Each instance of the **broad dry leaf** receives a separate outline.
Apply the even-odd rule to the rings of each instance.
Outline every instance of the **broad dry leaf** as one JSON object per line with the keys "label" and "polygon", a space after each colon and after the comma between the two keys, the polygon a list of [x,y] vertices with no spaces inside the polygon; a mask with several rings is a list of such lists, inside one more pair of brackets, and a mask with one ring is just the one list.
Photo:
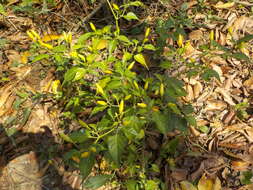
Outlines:
{"label": "broad dry leaf", "polygon": [[189,102],[193,100],[194,99],[194,95],[192,86],[188,84],[187,84],[185,88],[187,93],[187,96],[184,97],[185,101]]}
{"label": "broad dry leaf", "polygon": [[193,186],[194,185],[187,181],[181,181],[180,184],[181,189],[184,190],[197,190],[197,188]]}
{"label": "broad dry leaf", "polygon": [[246,88],[253,89],[253,75],[252,77],[245,81],[243,84]]}
{"label": "broad dry leaf", "polygon": [[243,171],[248,170],[249,166],[250,163],[245,161],[231,161],[231,165],[233,170],[239,171]]}
{"label": "broad dry leaf", "polygon": [[194,41],[201,40],[203,37],[203,32],[200,30],[195,30],[189,33],[189,39]]}
{"label": "broad dry leaf", "polygon": [[205,174],[203,175],[202,176],[198,183],[198,190],[213,190],[213,182],[212,180],[207,178]]}
{"label": "broad dry leaf", "polygon": [[203,89],[203,87],[201,83],[197,81],[195,85],[193,87],[194,97],[195,99],[198,98]]}
{"label": "broad dry leaf", "polygon": [[224,100],[225,101],[229,104],[233,106],[235,105],[235,104],[232,98],[231,97],[231,96],[228,90],[227,90],[223,88],[217,87],[215,91],[219,93],[223,96]]}
{"label": "broad dry leaf", "polygon": [[225,102],[217,100],[209,100],[205,103],[207,103],[207,106],[205,108],[206,111],[219,111],[224,110],[227,106],[227,104]]}
{"label": "broad dry leaf", "polygon": [[227,9],[232,7],[236,4],[234,2],[230,2],[224,3],[219,1],[214,7],[218,9]]}

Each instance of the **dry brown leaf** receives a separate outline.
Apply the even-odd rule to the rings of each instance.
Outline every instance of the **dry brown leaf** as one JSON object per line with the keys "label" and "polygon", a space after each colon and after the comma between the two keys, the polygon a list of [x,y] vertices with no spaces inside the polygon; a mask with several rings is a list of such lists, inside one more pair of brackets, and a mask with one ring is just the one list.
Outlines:
{"label": "dry brown leaf", "polygon": [[192,31],[189,35],[189,39],[194,41],[201,40],[203,37],[203,32],[200,30],[196,30]]}
{"label": "dry brown leaf", "polygon": [[227,106],[227,104],[225,102],[217,100],[209,100],[205,103],[207,103],[207,106],[205,108],[206,111],[219,111],[224,110]]}
{"label": "dry brown leaf", "polygon": [[249,89],[253,89],[253,76],[251,77],[243,83],[244,86]]}
{"label": "dry brown leaf", "polygon": [[202,91],[203,89],[203,87],[201,83],[197,81],[193,88],[194,94],[194,98],[197,99]]}
{"label": "dry brown leaf", "polygon": [[232,7],[236,4],[234,2],[230,2],[224,3],[220,1],[214,6],[214,7],[218,9],[227,9]]}
{"label": "dry brown leaf", "polygon": [[21,80],[25,79],[32,70],[32,67],[30,66],[22,66],[20,67],[11,67],[10,70],[15,72],[15,74],[19,80]]}
{"label": "dry brown leaf", "polygon": [[215,91],[219,93],[223,96],[224,100],[225,101],[229,104],[233,106],[235,105],[235,104],[232,98],[231,97],[231,96],[228,90],[218,87],[217,87]]}
{"label": "dry brown leaf", "polygon": [[244,171],[249,169],[250,162],[249,164],[249,162],[241,161],[231,161],[231,165],[233,170],[240,171]]}
{"label": "dry brown leaf", "polygon": [[253,19],[249,17],[243,16],[242,16],[235,20],[235,21],[232,27],[233,31],[232,35],[234,39],[238,40],[240,36],[239,36],[238,32],[239,30],[243,32],[245,34],[246,32],[250,34],[252,34],[253,32]]}
{"label": "dry brown leaf", "polygon": [[194,95],[192,86],[188,84],[187,84],[185,88],[185,89],[187,92],[187,96],[184,97],[185,101],[189,102],[193,100],[194,99]]}

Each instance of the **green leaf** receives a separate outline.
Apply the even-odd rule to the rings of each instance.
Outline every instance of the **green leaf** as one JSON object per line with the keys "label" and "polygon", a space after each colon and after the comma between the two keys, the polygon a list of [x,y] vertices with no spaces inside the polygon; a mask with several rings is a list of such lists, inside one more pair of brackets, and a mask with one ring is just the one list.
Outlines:
{"label": "green leaf", "polygon": [[186,116],[185,117],[185,118],[189,124],[193,126],[197,126],[197,123],[195,117],[194,117],[190,115]]}
{"label": "green leaf", "polygon": [[168,107],[175,113],[180,115],[181,113],[181,112],[177,106],[176,104],[172,103],[168,103]]}
{"label": "green leaf", "polygon": [[83,78],[86,72],[87,71],[83,68],[79,67],[73,67],[67,71],[64,75],[64,78],[63,85],[67,82],[80,80],[81,79]]}
{"label": "green leaf", "polygon": [[128,12],[127,15],[122,16],[127,20],[129,21],[134,20],[138,20],[138,17],[134,14],[136,13],[130,12]]}
{"label": "green leaf", "polygon": [[242,184],[246,185],[251,184],[252,184],[252,181],[251,181],[253,177],[253,173],[250,171],[246,171],[242,172],[242,173],[240,177],[242,179],[240,179]]}
{"label": "green leaf", "polygon": [[82,79],[86,73],[86,69],[82,68],[76,68],[75,72],[75,76],[73,80],[74,81],[76,81]]}
{"label": "green leaf", "polygon": [[31,108],[25,108],[25,110],[23,112],[23,119],[21,120],[21,124],[22,126],[25,125],[29,118],[31,113]]}
{"label": "green leaf", "polygon": [[113,175],[109,175],[103,174],[104,175],[100,175],[89,177],[84,184],[84,186],[85,188],[96,189],[106,184],[106,183],[112,176]]}
{"label": "green leaf", "polygon": [[166,93],[164,93],[174,98],[180,97],[182,96],[186,96],[187,94],[188,93],[184,90],[183,85],[183,83],[175,78],[169,77],[170,78],[166,78],[166,85],[167,83]]}
{"label": "green leaf", "polygon": [[59,133],[60,137],[67,142],[72,143],[74,143],[72,139],[67,135],[63,133]]}
{"label": "green leaf", "polygon": [[181,109],[182,109],[182,112],[186,115],[190,114],[194,112],[194,109],[192,105],[188,104],[187,105],[183,105]]}
{"label": "green leaf", "polygon": [[243,60],[248,61],[249,59],[249,57],[243,53],[239,52],[231,54],[231,58],[232,57],[238,60]]}
{"label": "green leaf", "polygon": [[143,3],[139,1],[132,1],[134,2],[130,2],[129,5],[132,6],[143,6]]}
{"label": "green leaf", "polygon": [[122,83],[121,80],[113,80],[109,82],[106,87],[106,90],[110,90],[117,89],[120,87],[122,87]]}
{"label": "green leaf", "polygon": [[249,34],[245,36],[240,39],[235,43],[238,44],[239,44],[243,42],[248,42],[253,39],[253,35],[251,34]]}
{"label": "green leaf", "polygon": [[151,44],[146,44],[145,46],[144,44],[144,49],[151,50],[155,51],[157,49]]}
{"label": "green leaf", "polygon": [[97,106],[94,108],[93,109],[90,115],[90,117],[97,113],[102,111],[106,109],[107,108],[107,104],[106,106]]}
{"label": "green leaf", "polygon": [[153,112],[152,117],[152,119],[156,125],[156,126],[161,133],[165,135],[167,134],[168,130],[168,117],[164,114],[163,114],[160,112]]}
{"label": "green leaf", "polygon": [[109,152],[114,162],[119,166],[122,154],[124,152],[125,144],[126,146],[126,141],[124,136],[118,133],[113,136],[108,137],[108,142],[107,140],[108,148]]}
{"label": "green leaf", "polygon": [[86,158],[81,158],[81,160],[79,164],[79,167],[82,177],[85,178],[90,174],[95,163],[95,155],[92,154],[90,155]]}
{"label": "green leaf", "polygon": [[157,182],[153,180],[147,180],[145,184],[145,190],[159,190],[158,182]]}
{"label": "green leaf", "polygon": [[4,6],[0,3],[0,14],[5,15],[3,16],[7,16]]}
{"label": "green leaf", "polygon": [[117,39],[121,41],[129,44],[132,42],[124,35],[120,35],[116,38],[119,38]]}
{"label": "green leaf", "polygon": [[146,67],[148,70],[148,67],[146,63],[146,61],[143,55],[142,54],[138,54],[134,56],[134,59],[142,65]]}
{"label": "green leaf", "polygon": [[37,56],[32,60],[31,64],[32,63],[34,63],[43,59],[45,59],[49,58],[49,55],[47,54],[41,54]]}
{"label": "green leaf", "polygon": [[78,39],[77,43],[80,44],[84,44],[86,40],[92,36],[94,34],[90,32],[88,33],[86,33],[80,36]]}
{"label": "green leaf", "polygon": [[110,41],[108,46],[109,54],[110,55],[113,53],[117,46],[118,42],[118,41],[114,39],[115,40]]}
{"label": "green leaf", "polygon": [[175,154],[177,148],[180,141],[179,142],[179,137],[178,139],[177,137],[173,139],[168,142],[162,146],[162,153],[166,153]]}
{"label": "green leaf", "polygon": [[135,180],[129,180],[125,183],[127,190],[137,190],[137,188],[136,188],[138,184],[139,183]]}
{"label": "green leaf", "polygon": [[206,69],[201,75],[201,76],[205,81],[209,81],[212,77],[218,78],[216,79],[220,80],[219,75],[215,70],[211,69]]}
{"label": "green leaf", "polygon": [[72,142],[77,143],[82,143],[88,140],[89,138],[87,134],[87,133],[79,131],[76,131],[72,133],[68,136],[70,137],[66,139],[69,140],[69,138],[70,138]]}

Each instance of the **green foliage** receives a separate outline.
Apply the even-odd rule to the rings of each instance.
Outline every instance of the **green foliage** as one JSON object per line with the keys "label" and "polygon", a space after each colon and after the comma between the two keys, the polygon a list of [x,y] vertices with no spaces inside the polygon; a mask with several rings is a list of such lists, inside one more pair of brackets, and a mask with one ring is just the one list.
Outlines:
{"label": "green foliage", "polygon": [[[93,177],[89,177],[97,159],[105,161],[107,166],[105,170],[115,174],[121,167],[127,177],[123,184],[129,189],[160,189],[163,183],[159,180],[149,178],[148,170],[159,172],[159,166],[155,165],[149,157],[136,156],[147,148],[144,143],[147,135],[146,131],[156,131],[162,136],[176,129],[187,132],[187,122],[193,123],[192,114],[192,107],[179,104],[177,99],[187,94],[183,87],[183,83],[176,78],[159,74],[165,70],[161,67],[156,74],[149,75],[149,67],[144,54],[144,50],[153,51],[157,49],[147,41],[151,29],[147,29],[143,40],[131,39],[121,34],[118,24],[119,19],[133,20],[138,18],[131,12],[127,12],[128,6],[142,6],[141,2],[135,1],[120,6],[108,3],[116,20],[116,30],[112,32],[112,27],[108,26],[98,29],[90,22],[91,31],[84,34],[74,41],[71,33],[65,33],[51,44],[43,42],[42,38],[34,31],[27,31],[34,43],[31,50],[32,54],[31,63],[35,63],[39,61],[47,62],[56,67],[57,80],[52,83],[52,94],[63,107],[65,117],[76,121],[82,128],[70,134],[61,133],[60,135],[66,142],[74,144],[75,148],[66,153],[64,158],[67,163],[79,169],[82,175],[86,179],[85,186],[92,188],[97,188],[116,176],[103,174]],[[176,145],[170,145],[175,147],[167,148],[165,154],[174,150]],[[87,116],[81,116],[88,108],[92,109]],[[41,54],[37,53],[41,50]]]}

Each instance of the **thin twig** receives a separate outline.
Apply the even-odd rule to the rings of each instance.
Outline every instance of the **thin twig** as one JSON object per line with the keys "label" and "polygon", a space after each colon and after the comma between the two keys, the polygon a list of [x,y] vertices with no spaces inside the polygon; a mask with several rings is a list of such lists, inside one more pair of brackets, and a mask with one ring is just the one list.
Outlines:
{"label": "thin twig", "polygon": [[81,24],[84,24],[90,20],[98,11],[102,8],[106,1],[104,0],[102,0],[96,8],[88,15],[83,19],[81,20]]}

